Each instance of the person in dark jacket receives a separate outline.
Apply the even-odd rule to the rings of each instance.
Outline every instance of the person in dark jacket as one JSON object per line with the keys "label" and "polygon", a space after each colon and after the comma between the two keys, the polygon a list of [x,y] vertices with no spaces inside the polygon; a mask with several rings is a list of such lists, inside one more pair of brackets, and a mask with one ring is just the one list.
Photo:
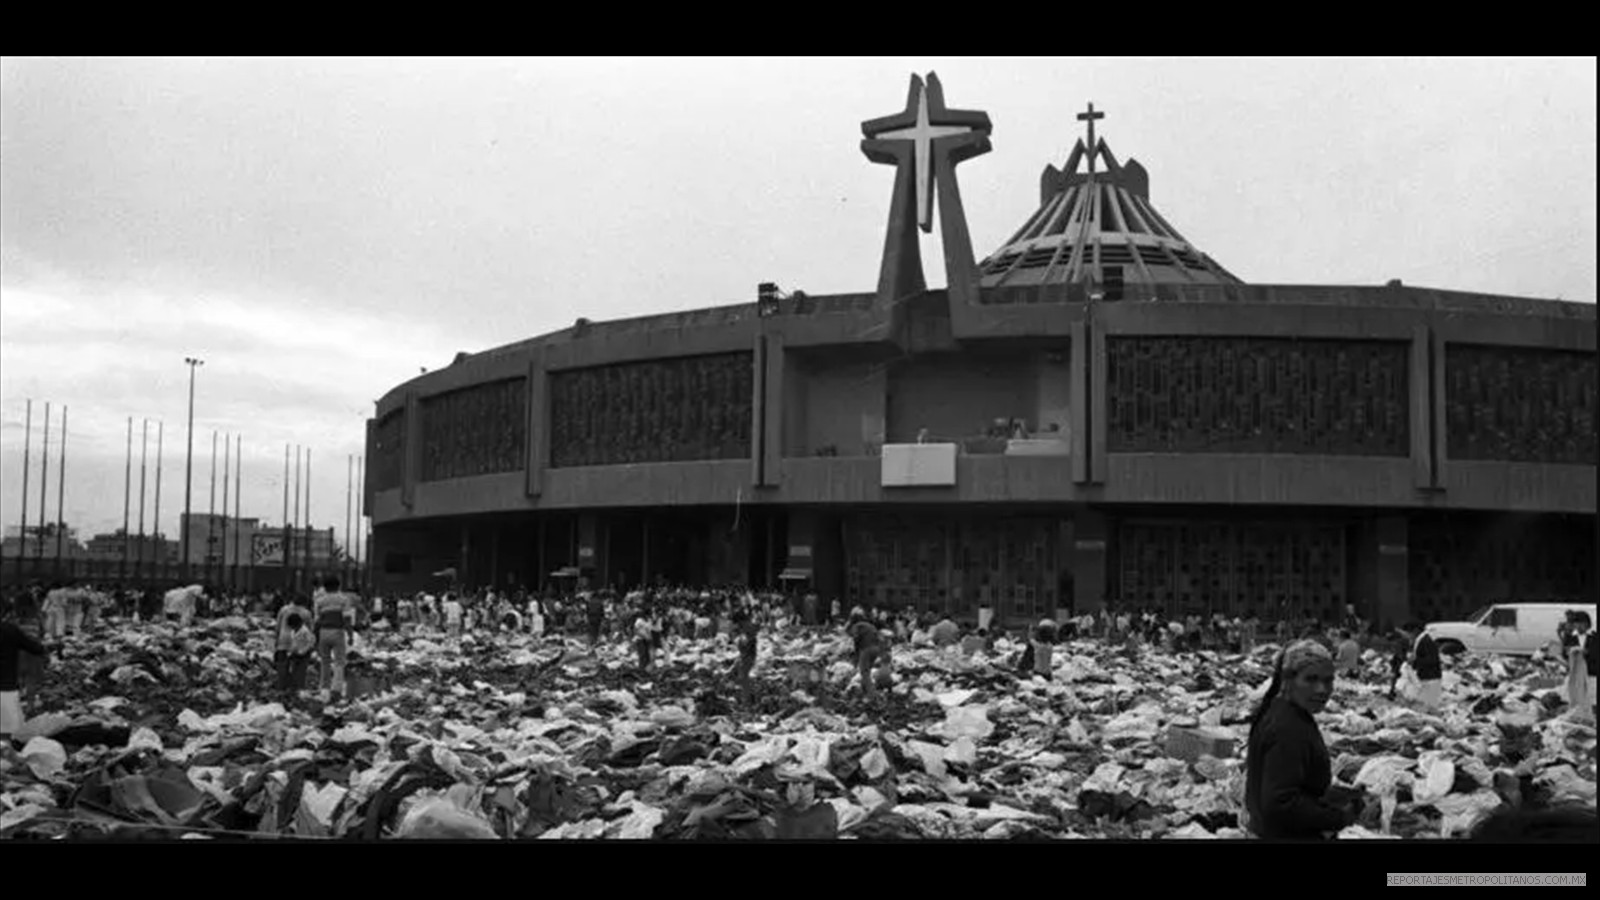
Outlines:
{"label": "person in dark jacket", "polygon": [[1438,646],[1432,637],[1428,635],[1419,623],[1411,623],[1406,630],[1409,635],[1417,635],[1411,651],[1411,663],[1419,681],[1418,702],[1427,710],[1437,710],[1442,698],[1442,663]]}
{"label": "person in dark jacket", "polygon": [[1412,640],[1402,629],[1397,628],[1391,633],[1389,642],[1391,647],[1390,662],[1391,675],[1388,700],[1395,701],[1403,669],[1407,660],[1409,648]]}
{"label": "person in dark jacket", "polygon": [[8,612],[4,619],[0,619],[0,741],[9,742],[11,736],[20,729],[25,720],[20,698],[19,655],[24,652],[47,658],[48,654],[46,647],[19,626]]}
{"label": "person in dark jacket", "polygon": [[1246,756],[1246,808],[1249,830],[1260,838],[1275,840],[1319,840],[1355,822],[1358,811],[1351,802],[1331,799],[1328,792],[1332,784],[1331,762],[1326,746],[1313,716],[1325,706],[1332,693],[1335,663],[1326,647],[1314,641],[1298,641],[1280,654],[1273,678],[1252,717]]}
{"label": "person in dark jacket", "polygon": [[605,600],[597,593],[591,593],[585,599],[585,604],[587,616],[587,635],[589,644],[592,649],[599,643],[605,618],[606,609]]}

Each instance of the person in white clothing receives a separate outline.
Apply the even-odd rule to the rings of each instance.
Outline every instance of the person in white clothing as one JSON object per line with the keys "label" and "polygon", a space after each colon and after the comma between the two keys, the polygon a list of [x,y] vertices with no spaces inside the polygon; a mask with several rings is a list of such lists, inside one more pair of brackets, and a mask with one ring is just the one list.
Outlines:
{"label": "person in white clothing", "polygon": [[443,606],[443,613],[447,629],[452,636],[459,637],[463,628],[464,612],[463,606],[454,594],[447,594]]}
{"label": "person in white clothing", "polygon": [[199,599],[204,594],[204,588],[198,584],[168,591],[164,597],[164,611],[169,619],[176,617],[181,627],[189,627],[195,616]]}
{"label": "person in white clothing", "polygon": [[65,635],[67,620],[67,596],[69,589],[65,587],[58,587],[49,591],[46,595],[41,608],[45,619],[45,638],[57,641]]}

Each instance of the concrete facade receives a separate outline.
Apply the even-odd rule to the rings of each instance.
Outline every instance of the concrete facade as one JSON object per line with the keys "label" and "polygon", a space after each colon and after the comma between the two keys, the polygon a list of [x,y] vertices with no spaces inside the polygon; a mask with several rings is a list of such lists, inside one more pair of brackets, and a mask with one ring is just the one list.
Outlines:
{"label": "concrete facade", "polygon": [[[1445,358],[1453,344],[1580,353],[1592,368],[1596,349],[1593,306],[1416,289],[1249,286],[1164,291],[1166,297],[1110,303],[1074,303],[1069,292],[1051,304],[1012,305],[986,295],[982,304],[957,304],[942,292],[927,292],[892,310],[858,296],[805,298],[807,310],[788,301],[773,315],[759,318],[751,305],[585,326],[483,353],[398,386],[379,401],[375,421],[437,393],[520,375],[528,378],[528,461],[521,471],[422,483],[414,457],[425,423],[409,415],[402,483],[379,491],[370,476],[365,489],[382,585],[384,553],[414,557],[390,583],[414,583],[413,574],[465,560],[458,539],[442,543],[432,528],[530,527],[541,521],[582,521],[591,557],[505,549],[497,572],[536,571],[534,559],[591,566],[604,558],[605,522],[644,534],[646,511],[683,510],[739,528],[712,570],[727,579],[767,584],[795,549],[809,555],[818,587],[844,582],[843,562],[814,543],[773,548],[774,536],[752,533],[753,523],[822,536],[817,523],[874,509],[963,508],[969,516],[1036,511],[1074,521],[1077,535],[1067,551],[1078,606],[1114,601],[1115,523],[1149,508],[1227,508],[1246,518],[1252,509],[1325,510],[1352,525],[1348,596],[1393,618],[1407,610],[1405,522],[1409,513],[1428,511],[1577,514],[1593,529],[1597,469],[1589,464],[1452,458],[1446,432]],[[1400,343],[1406,348],[1406,456],[1108,452],[1106,341],[1143,335]],[[739,350],[751,352],[754,430],[748,459],[551,468],[547,379],[561,370]],[[954,487],[886,489],[877,480],[881,443],[914,442],[925,428],[931,441],[963,441]],[[985,425],[996,418],[1021,420],[1031,431],[1058,421],[1066,456],[1016,456],[982,443]]]}

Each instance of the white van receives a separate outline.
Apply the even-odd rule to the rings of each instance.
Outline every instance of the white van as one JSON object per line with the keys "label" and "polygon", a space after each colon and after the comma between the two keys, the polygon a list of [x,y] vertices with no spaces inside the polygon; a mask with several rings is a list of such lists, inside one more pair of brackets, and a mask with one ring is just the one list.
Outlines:
{"label": "white van", "polygon": [[1504,603],[1483,608],[1469,616],[1466,621],[1429,623],[1424,629],[1438,643],[1441,653],[1451,654],[1463,652],[1531,656],[1542,648],[1559,650],[1558,628],[1569,612],[1584,611],[1594,623],[1597,605],[1578,603]]}

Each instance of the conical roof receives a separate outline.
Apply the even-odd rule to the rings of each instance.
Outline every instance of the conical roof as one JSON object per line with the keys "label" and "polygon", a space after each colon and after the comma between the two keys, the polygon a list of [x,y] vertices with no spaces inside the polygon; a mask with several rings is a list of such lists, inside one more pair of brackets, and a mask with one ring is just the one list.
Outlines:
{"label": "conical roof", "polygon": [[1082,139],[1078,139],[1063,170],[1047,165],[1041,179],[1041,205],[1007,243],[980,264],[982,288],[1072,284],[1104,285],[1109,278],[1114,283],[1119,275],[1128,296],[1137,297],[1139,284],[1238,284],[1243,283],[1187,241],[1150,203],[1148,172],[1135,159],[1121,165],[1103,140],[1096,141],[1092,158]]}

